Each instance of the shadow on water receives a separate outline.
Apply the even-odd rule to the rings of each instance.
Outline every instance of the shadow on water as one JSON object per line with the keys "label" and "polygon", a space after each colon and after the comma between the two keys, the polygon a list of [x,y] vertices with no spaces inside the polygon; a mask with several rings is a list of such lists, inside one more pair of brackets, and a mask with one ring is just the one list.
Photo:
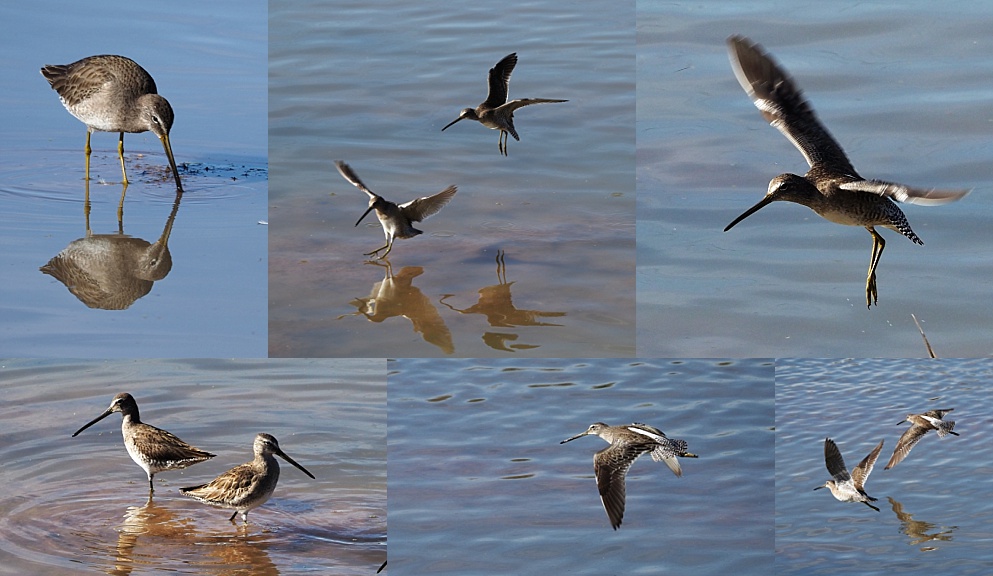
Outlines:
{"label": "shadow on water", "polygon": [[[338,316],[338,320],[351,316],[363,316],[371,322],[380,323],[395,317],[406,317],[412,324],[415,333],[421,334],[425,342],[432,344],[447,354],[452,354],[456,351],[452,333],[438,308],[424,292],[414,285],[414,279],[426,273],[423,266],[405,266],[395,275],[389,261],[384,259],[365,263],[385,268],[385,278],[374,283],[369,296],[351,300],[350,305],[356,308],[356,312]],[[491,327],[504,328],[527,327],[559,327],[563,325],[541,321],[547,317],[564,317],[568,313],[547,311],[518,309],[512,301],[511,286],[516,282],[508,282],[504,250],[498,250],[496,257],[497,284],[479,288],[477,303],[461,310],[445,300],[457,296],[445,293],[438,302],[450,310],[463,315],[484,315]],[[511,344],[519,339],[521,334],[514,332],[484,331],[481,337],[485,344],[494,350],[510,352],[540,348],[539,344]]]}
{"label": "shadow on water", "polygon": [[85,185],[84,215],[85,223],[85,236],[72,242],[39,270],[43,273],[49,275],[63,283],[73,295],[90,308],[110,310],[123,310],[128,308],[138,299],[149,293],[155,281],[164,279],[173,267],[168,242],[182,196],[182,190],[177,189],[173,206],[159,239],[153,243],[124,234],[123,208],[127,185],[123,186],[121,198],[118,207],[118,231],[110,234],[93,234],[90,225],[90,213],[89,180]]}
{"label": "shadow on water", "polygon": [[940,528],[933,523],[913,519],[912,514],[905,512],[901,503],[891,497],[887,497],[892,510],[900,521],[901,525],[900,531],[909,537],[909,546],[921,546],[920,550],[924,552],[938,550],[936,543],[941,542],[951,542],[952,534],[958,527]]}
{"label": "shadow on water", "polygon": [[410,320],[416,333],[421,334],[425,341],[436,346],[447,354],[453,354],[455,349],[450,330],[440,315],[437,308],[425,294],[413,284],[413,279],[424,273],[424,268],[417,266],[404,266],[398,274],[394,275],[389,261],[384,259],[380,261],[371,261],[366,263],[386,268],[384,280],[374,283],[369,296],[352,300],[350,304],[358,308],[356,312],[338,317],[363,315],[371,322],[380,323],[394,317],[404,317]]}
{"label": "shadow on water", "polygon": [[[512,300],[511,287],[515,282],[507,282],[507,277],[504,251],[498,249],[496,259],[498,284],[484,287],[478,290],[479,296],[477,303],[465,309],[459,309],[447,303],[445,299],[455,295],[447,294],[439,301],[450,309],[463,314],[481,314],[486,316],[491,327],[510,328],[524,326],[562,326],[561,324],[547,323],[539,320],[545,317],[566,317],[566,312],[552,312],[536,310],[524,310],[516,308]],[[519,349],[529,349],[538,348],[538,345],[521,344],[506,344],[518,340],[519,333],[485,332],[482,337],[484,342],[493,349],[512,352]]]}

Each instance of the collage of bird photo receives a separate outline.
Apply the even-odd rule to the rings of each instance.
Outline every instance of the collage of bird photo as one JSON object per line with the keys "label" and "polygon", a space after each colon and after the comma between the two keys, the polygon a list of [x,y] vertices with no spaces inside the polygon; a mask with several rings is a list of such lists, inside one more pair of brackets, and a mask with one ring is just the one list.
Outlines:
{"label": "collage of bird photo", "polygon": [[993,330],[991,236],[993,5],[865,2],[508,0],[498,5],[346,0],[70,3],[40,0],[6,8],[0,149],[0,575],[136,574],[492,576],[506,574],[901,575],[993,573],[993,443]]}

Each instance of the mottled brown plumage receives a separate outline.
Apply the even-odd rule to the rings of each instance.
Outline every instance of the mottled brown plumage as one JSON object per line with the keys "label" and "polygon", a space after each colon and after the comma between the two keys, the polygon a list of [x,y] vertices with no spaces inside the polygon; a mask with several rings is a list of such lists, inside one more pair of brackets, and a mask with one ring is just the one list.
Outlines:
{"label": "mottled brown plumage", "polygon": [[956,422],[943,420],[943,416],[954,409],[938,409],[919,414],[908,414],[898,425],[908,421],[913,425],[903,433],[888,463],[884,469],[890,469],[904,460],[915,445],[931,430],[936,430],[940,438],[950,434],[958,436],[959,434],[953,431]]}
{"label": "mottled brown plumage", "polygon": [[386,245],[364,255],[372,256],[385,249],[384,253],[377,258],[384,259],[391,250],[395,238],[412,238],[423,232],[413,227],[412,223],[421,221],[437,213],[453,198],[457,191],[456,186],[451,186],[433,196],[423,197],[398,205],[372,192],[359,178],[349,165],[341,161],[336,161],[335,165],[344,178],[369,196],[369,204],[367,209],[356,223],[356,227],[374,209],[386,235]]}
{"label": "mottled brown plumage", "polygon": [[594,470],[602,503],[612,527],[616,530],[621,524],[624,515],[626,494],[625,477],[632,464],[641,455],[649,451],[654,461],[663,461],[678,478],[683,473],[677,457],[697,458],[698,456],[686,451],[687,445],[685,440],[668,439],[661,430],[645,424],[635,423],[624,426],[609,426],[600,422],[593,424],[584,432],[560,442],[565,443],[587,435],[597,435],[612,445],[594,454]]}
{"label": "mottled brown plumage", "polygon": [[276,439],[269,434],[261,433],[256,436],[253,444],[254,458],[251,462],[237,466],[219,476],[209,483],[198,486],[181,488],[181,493],[208,505],[236,510],[229,519],[233,522],[238,513],[247,524],[247,512],[262,505],[270,498],[277,484],[280,472],[278,463],[272,454],[278,455],[313,479],[313,475],[281,450]]}
{"label": "mottled brown plumage", "polygon": [[114,55],[100,55],[85,58],[67,65],[46,65],[40,71],[58,94],[65,108],[88,127],[86,143],[86,179],[89,180],[90,138],[93,131],[120,132],[118,148],[124,184],[128,183],[123,154],[124,133],[136,133],[151,131],[161,140],[175,179],[177,188],[182,189],[169,138],[174,119],[174,113],[168,101],[158,94],[154,80],[140,65],[126,57]]}
{"label": "mottled brown plumage", "polygon": [[921,246],[924,242],[913,232],[904,214],[893,201],[927,205],[939,205],[957,200],[968,194],[970,190],[944,190],[915,188],[891,182],[864,179],[855,170],[841,147],[820,122],[791,77],[758,45],[741,36],[733,36],[728,39],[731,64],[738,81],[767,121],[781,132],[804,156],[811,169],[803,176],[786,173],[775,177],[770,183],[765,197],[730,223],[724,230],[728,231],[738,223],[770,203],[777,201],[789,201],[806,206],[828,221],[841,224],[865,227],[872,236],[873,245],[866,285],[867,307],[877,302],[876,269],[886,242],[875,230],[876,225],[897,231]]}
{"label": "mottled brown plumage", "polygon": [[122,434],[125,446],[130,456],[147,474],[150,492],[154,492],[153,478],[156,473],[167,470],[181,469],[212,458],[214,454],[195,448],[169,432],[141,422],[136,401],[129,393],[119,393],[114,398],[111,404],[102,414],[79,429],[72,436],[74,437],[114,412],[122,413]]}
{"label": "mottled brown plumage", "polygon": [[568,100],[533,98],[516,99],[508,102],[509,82],[512,72],[518,61],[516,53],[512,53],[505,57],[489,70],[488,77],[488,95],[485,101],[475,108],[464,108],[460,113],[459,117],[444,127],[442,131],[464,119],[474,120],[491,129],[500,130],[499,149],[502,155],[507,156],[507,134],[512,135],[517,141],[521,141],[513,125],[513,117],[514,111],[522,107],[542,103],[562,103]]}

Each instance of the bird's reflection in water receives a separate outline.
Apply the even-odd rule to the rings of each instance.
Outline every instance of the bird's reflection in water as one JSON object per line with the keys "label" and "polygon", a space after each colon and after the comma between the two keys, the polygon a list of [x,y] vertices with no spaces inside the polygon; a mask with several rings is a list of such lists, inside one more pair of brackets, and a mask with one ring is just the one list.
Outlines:
{"label": "bird's reflection in water", "polygon": [[124,191],[118,209],[118,232],[111,234],[93,234],[90,227],[89,183],[87,180],[84,207],[86,236],[73,241],[39,270],[61,281],[80,301],[90,308],[113,310],[127,309],[138,299],[149,293],[155,281],[163,279],[171,271],[172,261],[168,246],[168,241],[182,196],[182,190],[177,190],[172,209],[160,238],[153,243],[124,234],[123,221],[123,209]]}
{"label": "bird's reflection in water", "polygon": [[[122,524],[117,528],[118,540],[112,567],[108,572],[115,575],[126,575],[131,573],[137,564],[141,573],[143,560],[150,555],[163,539],[188,538],[193,534],[191,521],[177,519],[176,515],[167,508],[156,505],[151,494],[143,506],[129,506],[125,512]],[[140,543],[141,551],[136,553]]]}
{"label": "bird's reflection in water", "polygon": [[384,280],[375,283],[368,297],[355,299],[349,303],[357,308],[357,312],[347,315],[339,316],[360,315],[365,316],[369,321],[380,323],[390,318],[402,316],[411,321],[415,332],[421,334],[425,341],[437,347],[447,354],[452,354],[455,350],[451,333],[435,306],[427,296],[413,285],[413,280],[424,272],[423,267],[404,267],[394,276],[390,262],[385,260],[366,262],[386,269]]}
{"label": "bird's reflection in water", "polygon": [[[444,301],[453,295],[446,295],[439,301],[452,310],[465,314],[481,314],[486,316],[491,327],[508,328],[531,326],[563,326],[559,324],[540,321],[544,318],[564,317],[567,313],[517,309],[512,300],[511,287],[515,282],[508,282],[507,277],[504,251],[498,249],[496,259],[498,284],[478,289],[479,297],[477,303],[467,309],[459,309]],[[504,351],[512,351],[537,348],[539,345],[519,344],[507,344],[518,339],[520,334],[501,332],[485,332],[482,337],[483,341],[492,348]]]}
{"label": "bird's reflection in water", "polygon": [[901,523],[901,532],[907,535],[910,539],[910,546],[921,546],[921,551],[925,552],[937,550],[937,546],[925,544],[952,540],[952,534],[957,527],[938,529],[934,523],[913,519],[911,514],[904,511],[902,504],[891,497],[887,497],[893,511]]}
{"label": "bird's reflection in water", "polygon": [[211,567],[214,574],[256,574],[266,576],[277,576],[280,572],[268,555],[268,534],[250,534],[248,526],[240,526],[233,535],[227,528],[215,535],[197,529],[194,520],[185,515],[178,515],[165,507],[156,506],[151,495],[145,505],[129,507],[118,530],[118,542],[113,563],[107,572],[116,575],[127,575],[133,572],[146,573],[150,566],[171,567],[178,571],[190,569],[191,558],[202,567]]}

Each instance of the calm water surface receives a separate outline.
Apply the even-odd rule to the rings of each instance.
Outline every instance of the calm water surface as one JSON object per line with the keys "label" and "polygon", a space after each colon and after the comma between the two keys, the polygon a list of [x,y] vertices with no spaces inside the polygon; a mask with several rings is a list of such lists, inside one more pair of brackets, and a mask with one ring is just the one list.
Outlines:
{"label": "calm water surface", "polygon": [[[686,574],[769,574],[772,566],[773,412],[773,363],[765,360],[722,361],[620,360],[412,360],[389,362],[389,491],[391,568],[410,574],[507,574],[511,573]],[[613,532],[599,500],[591,466],[594,453],[607,445],[596,436],[560,445],[560,441],[582,431],[597,420],[613,424],[644,422],[657,426],[672,437],[685,439],[699,458],[683,460],[684,477],[677,478],[662,464],[645,457],[634,463],[627,478],[627,507],[622,527]]]}
{"label": "calm water surface", "polygon": [[[5,271],[0,289],[0,346],[7,355],[76,357],[139,356],[265,356],[267,336],[267,228],[258,223],[266,220],[267,170],[267,12],[264,3],[215,2],[206,4],[181,0],[159,8],[117,1],[83,4],[43,1],[5,8],[5,73],[0,85],[0,103],[7,112],[0,138],[0,200],[5,208],[0,213],[0,267]],[[130,180],[121,216],[118,212],[122,189],[115,133],[93,134],[89,218],[86,214],[83,147],[87,128],[64,109],[57,95],[39,73],[41,65],[70,62],[102,52],[130,56],[149,71],[176,114],[170,138],[186,192],[178,205],[161,142],[149,133],[126,135],[125,152]],[[110,284],[67,280],[81,296],[38,269],[73,243],[85,238],[119,246],[128,242],[156,242],[172,217],[167,242],[173,263],[167,275],[151,284],[134,280],[133,274],[114,267],[115,297],[91,297],[82,287]]]}
{"label": "calm water surface", "polygon": [[[993,449],[988,436],[993,417],[989,383],[993,378],[993,362],[986,360],[778,360],[776,371],[776,574],[932,574],[936,566],[955,574],[988,574],[993,561],[991,526],[993,519],[993,491],[989,481]],[[863,505],[836,501],[826,490],[812,491],[829,478],[823,460],[823,443],[826,436],[835,439],[851,469],[883,438],[885,444],[865,488],[880,509],[878,513]],[[902,463],[890,470],[883,470],[907,424],[894,425],[908,414],[947,408],[956,409],[945,418],[956,421],[957,436],[926,435]]]}
{"label": "calm water surface", "polygon": [[[966,2],[938,12],[930,2],[862,3],[771,2],[679,4],[643,1],[638,3],[638,252],[639,354],[682,356],[921,356],[926,354],[910,315],[920,318],[940,357],[989,356],[993,308],[976,304],[989,299],[991,197],[989,191],[991,96],[993,6],[983,2]],[[879,306],[865,310],[864,285],[872,241],[864,229],[831,224],[803,206],[781,203],[770,205],[724,234],[723,228],[764,195],[770,179],[783,172],[804,173],[808,167],[796,149],[762,118],[733,76],[724,40],[732,33],[745,34],[762,45],[794,76],[818,114],[862,175],[926,187],[973,188],[974,192],[960,202],[940,207],[902,206],[912,226],[927,245],[920,247],[886,229],[880,233],[889,240],[878,270]]]}
{"label": "calm water surface", "polygon": [[[386,557],[386,461],[385,362],[381,360],[283,361],[164,360],[132,362],[88,362],[4,361],[0,367],[4,403],[0,403],[0,461],[0,556],[5,557],[2,573],[31,574],[101,573],[112,574],[290,574],[299,573],[372,574]],[[270,501],[249,514],[249,525],[228,523],[229,511],[209,507],[178,494],[178,488],[203,483],[236,465],[251,460],[253,436],[262,431],[275,435],[283,450],[317,477],[315,481],[283,462],[279,483]],[[72,439],[71,433],[103,412],[117,392],[130,391],[138,402],[143,421],[163,428],[218,457],[184,470],[157,474],[154,500],[147,501],[147,476],[127,455],[121,440],[121,417],[115,413]]]}
{"label": "calm water surface", "polygon": [[[275,356],[634,356],[634,4],[585,1],[568,6],[547,0],[486,5],[454,5],[449,2],[309,2],[273,2],[270,17],[271,234],[270,353]],[[460,191],[448,206],[418,227],[426,233],[412,240],[398,240],[389,257],[393,271],[366,263],[363,254],[383,245],[383,231],[373,215],[356,229],[355,223],[367,206],[367,197],[339,176],[332,162],[346,160],[372,190],[395,202],[404,202],[457,185]],[[469,120],[440,132],[464,107],[478,105],[486,96],[487,70],[511,51],[520,55],[510,86],[510,97],[568,98],[568,103],[533,106],[517,111],[515,123],[522,141],[510,141],[507,159],[497,153],[498,133]],[[504,252],[505,270],[497,271],[498,251]]]}

